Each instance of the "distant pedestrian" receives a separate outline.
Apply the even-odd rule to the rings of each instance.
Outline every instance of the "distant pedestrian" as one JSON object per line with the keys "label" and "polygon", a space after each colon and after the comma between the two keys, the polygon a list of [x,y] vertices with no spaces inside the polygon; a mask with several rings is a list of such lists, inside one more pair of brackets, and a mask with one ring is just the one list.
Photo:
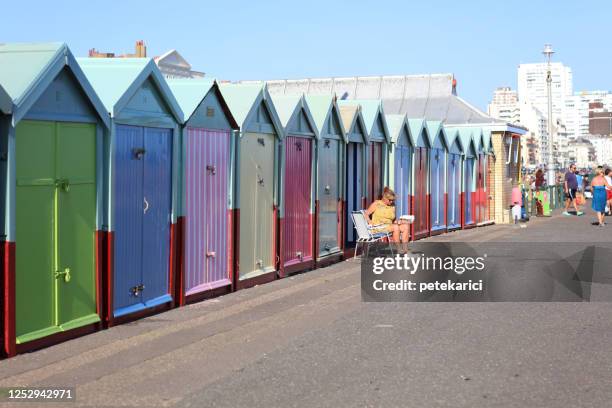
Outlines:
{"label": "distant pedestrian", "polygon": [[603,167],[599,166],[596,170],[596,174],[591,183],[593,195],[592,202],[592,206],[593,210],[597,212],[598,224],[601,227],[605,226],[604,217],[607,198],[606,187],[612,188],[612,186],[605,177]]}
{"label": "distant pedestrian", "polygon": [[[606,187],[607,199],[607,204],[608,210],[607,215],[612,215],[612,188]],[[605,177],[608,182],[608,183],[612,185],[612,171],[609,167],[604,171]]]}
{"label": "distant pedestrian", "polygon": [[577,215],[583,215],[584,213],[578,209],[578,206],[576,202],[576,196],[578,189],[578,183],[576,175],[576,164],[571,164],[568,170],[565,175],[564,188],[565,195],[566,199],[565,208],[563,215],[568,216],[572,215],[568,211],[570,205],[573,205]]}

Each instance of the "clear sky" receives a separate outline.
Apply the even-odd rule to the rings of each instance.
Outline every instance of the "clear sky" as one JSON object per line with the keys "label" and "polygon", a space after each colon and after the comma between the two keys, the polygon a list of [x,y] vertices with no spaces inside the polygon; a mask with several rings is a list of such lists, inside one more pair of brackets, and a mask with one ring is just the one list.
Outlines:
{"label": "clear sky", "polygon": [[133,52],[134,41],[144,39],[151,57],[175,48],[197,69],[224,79],[267,79],[334,76],[435,73],[453,72],[458,81],[458,94],[485,110],[495,87],[506,85],[516,86],[516,68],[519,63],[543,61],[541,53],[544,43],[551,42],[557,52],[553,58],[573,68],[575,90],[612,89],[612,1],[531,0],[527,1],[411,1],[311,0],[275,2],[261,0],[237,1],[167,0],[163,2],[136,0],[56,0],[6,1],[1,7],[0,42],[66,41],[77,56],[86,56],[89,48],[118,53]]}

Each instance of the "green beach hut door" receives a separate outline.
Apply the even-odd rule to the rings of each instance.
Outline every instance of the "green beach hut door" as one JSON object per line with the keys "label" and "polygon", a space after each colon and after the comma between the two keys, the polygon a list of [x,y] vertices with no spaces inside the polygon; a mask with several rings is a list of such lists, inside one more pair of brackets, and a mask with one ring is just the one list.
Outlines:
{"label": "green beach hut door", "polygon": [[37,121],[23,121],[18,125],[16,135],[16,334],[18,344],[44,337],[62,331],[97,322],[94,248],[95,220],[95,148],[96,132],[94,124],[61,123]]}

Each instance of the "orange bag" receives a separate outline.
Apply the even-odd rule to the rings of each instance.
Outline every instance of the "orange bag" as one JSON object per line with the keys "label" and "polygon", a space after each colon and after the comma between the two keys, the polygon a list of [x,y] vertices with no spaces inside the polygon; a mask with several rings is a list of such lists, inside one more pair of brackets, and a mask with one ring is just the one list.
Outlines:
{"label": "orange bag", "polygon": [[576,194],[576,204],[579,205],[583,205],[585,203],[585,199],[583,193],[580,193],[580,192]]}

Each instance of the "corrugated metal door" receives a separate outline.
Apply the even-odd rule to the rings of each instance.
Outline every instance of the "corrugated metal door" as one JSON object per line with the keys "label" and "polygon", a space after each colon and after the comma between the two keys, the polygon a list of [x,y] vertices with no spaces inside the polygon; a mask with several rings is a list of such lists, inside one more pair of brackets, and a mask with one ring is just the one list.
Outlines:
{"label": "corrugated metal door", "polygon": [[449,154],[448,157],[448,228],[456,228],[460,226],[461,218],[460,192],[461,190],[461,173],[460,169],[461,157],[457,154]]}
{"label": "corrugated metal door", "polygon": [[383,185],[383,159],[382,155],[383,149],[382,143],[378,142],[372,142],[369,147],[369,157],[367,162],[368,168],[368,177],[367,182],[368,194],[367,205],[371,204],[372,202],[381,198],[384,186]]}
{"label": "corrugated metal door", "polygon": [[319,149],[319,170],[318,174],[319,182],[318,188],[319,210],[318,214],[319,256],[325,256],[340,250],[340,238],[338,232],[338,227],[341,221],[338,215],[340,195],[339,182],[341,161],[339,156],[340,150],[340,141],[331,139],[325,139]]}
{"label": "corrugated metal door", "polygon": [[239,275],[241,280],[255,277],[261,274],[274,271],[274,251],[275,245],[273,232],[274,220],[274,182],[275,136],[271,134],[247,133],[241,138],[240,179],[240,218]]}
{"label": "corrugated metal door", "polygon": [[285,185],[284,208],[284,220],[283,257],[285,266],[312,259],[312,234],[311,215],[310,211],[312,186],[311,182],[312,162],[312,139],[288,136],[285,141]]}
{"label": "corrugated metal door", "polygon": [[186,240],[185,245],[185,287],[187,295],[193,293],[230,283],[228,276],[228,254],[227,250],[228,228],[227,211],[229,148],[229,131],[187,128],[185,171]]}
{"label": "corrugated metal door", "polygon": [[15,295],[17,343],[38,337],[36,333],[51,329],[56,325],[54,306],[54,236],[55,190],[55,124],[48,122],[35,122],[21,121],[16,130],[16,217],[16,291]]}
{"label": "corrugated metal door", "polygon": [[82,326],[99,320],[96,311],[94,244],[95,224],[95,125],[87,124],[22,121],[17,127],[16,148],[16,325],[17,344],[43,337],[60,331]]}
{"label": "corrugated metal door", "polygon": [[145,128],[144,135],[144,147],[145,151],[144,160],[143,187],[143,229],[142,233],[143,251],[143,302],[148,302],[168,294],[171,211],[172,139],[172,131],[168,129]]}
{"label": "corrugated metal door", "polygon": [[113,207],[114,223],[114,263],[113,286],[113,306],[115,310],[115,316],[121,314],[121,310],[142,303],[142,292],[131,290],[142,284],[143,243],[142,239],[144,206],[143,199],[144,147],[144,129],[141,127],[117,125],[116,130],[113,170],[114,176]]}
{"label": "corrugated metal door", "polygon": [[415,150],[415,186],[414,209],[414,214],[415,218],[414,223],[414,234],[419,235],[428,234],[427,200],[428,166],[428,148],[418,147]]}
{"label": "corrugated metal door", "polygon": [[492,221],[494,214],[494,210],[493,208],[495,200],[495,187],[493,174],[494,170],[494,158],[491,154],[487,158],[487,204],[487,220]]}
{"label": "corrugated metal door", "polygon": [[396,216],[406,215],[410,214],[410,196],[411,172],[411,147],[406,145],[397,145],[395,148],[395,171],[394,180],[396,191]]}
{"label": "corrugated metal door", "polygon": [[356,239],[356,234],[351,220],[351,215],[352,211],[360,210],[362,206],[363,188],[363,153],[364,145],[360,143],[349,143],[347,146],[347,171],[346,184],[347,192],[346,196],[347,202],[347,206],[346,219],[349,220],[347,224],[347,243],[354,243]]}
{"label": "corrugated metal door", "polygon": [[476,168],[476,184],[474,206],[475,210],[474,217],[474,221],[477,223],[481,223],[483,220],[483,193],[484,195],[483,187],[484,189],[483,181],[483,155],[479,154],[475,160]]}
{"label": "corrugated metal door", "polygon": [[435,148],[430,150],[431,158],[431,166],[430,173],[431,187],[430,191],[431,207],[431,230],[436,230],[445,229],[445,164],[444,150]]}
{"label": "corrugated metal door", "polygon": [[135,311],[147,306],[154,306],[156,299],[168,297],[171,197],[172,130],[120,125],[116,126],[114,169],[114,228],[115,232],[114,301],[115,317]]}
{"label": "corrugated metal door", "polygon": [[465,217],[465,225],[474,224],[474,211],[473,204],[474,198],[473,194],[474,190],[474,158],[467,158],[465,161],[465,211],[464,209]]}
{"label": "corrugated metal door", "polygon": [[58,129],[56,174],[59,181],[56,191],[57,203],[56,280],[58,301],[57,312],[58,324],[65,330],[97,321],[96,305],[95,258],[94,246],[96,205],[95,161],[96,153],[96,131],[94,125],[82,124],[58,123]]}

